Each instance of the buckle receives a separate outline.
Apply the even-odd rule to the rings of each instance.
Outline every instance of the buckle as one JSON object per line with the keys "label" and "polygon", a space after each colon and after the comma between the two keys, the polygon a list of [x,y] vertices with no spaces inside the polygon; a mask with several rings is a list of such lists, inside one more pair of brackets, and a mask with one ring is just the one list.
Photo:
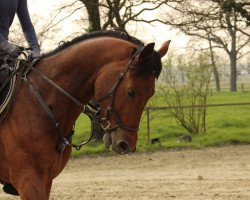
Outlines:
{"label": "buckle", "polygon": [[70,146],[70,144],[66,138],[61,138],[58,143],[57,145],[57,149],[59,152],[63,152],[66,147],[66,146]]}

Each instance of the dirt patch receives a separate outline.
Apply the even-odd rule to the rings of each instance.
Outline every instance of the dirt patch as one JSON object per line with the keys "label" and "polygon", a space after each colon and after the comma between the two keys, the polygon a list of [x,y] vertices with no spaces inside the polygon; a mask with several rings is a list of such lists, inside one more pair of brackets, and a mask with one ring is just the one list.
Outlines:
{"label": "dirt patch", "polygon": [[[93,157],[87,157],[80,159],[71,159],[64,171],[54,182],[51,195],[51,200],[81,199],[100,200],[113,199],[111,200],[152,199],[177,199],[194,200],[207,199],[232,200],[239,199],[250,200],[250,146],[231,146],[220,148],[211,148],[200,150],[170,151],[120,156],[115,155],[106,157],[101,156]],[[14,200],[18,199],[6,195],[0,191],[0,200]]]}

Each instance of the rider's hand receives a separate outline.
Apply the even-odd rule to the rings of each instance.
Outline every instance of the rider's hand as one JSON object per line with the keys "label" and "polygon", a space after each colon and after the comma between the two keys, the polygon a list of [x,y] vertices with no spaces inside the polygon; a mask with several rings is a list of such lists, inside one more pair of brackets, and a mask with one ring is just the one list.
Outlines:
{"label": "rider's hand", "polygon": [[6,52],[13,57],[17,57],[22,53],[21,49],[19,49],[17,45],[7,42],[9,41],[4,41],[4,42],[0,44],[0,49],[1,49]]}
{"label": "rider's hand", "polygon": [[41,57],[40,54],[41,51],[39,46],[33,46],[31,50],[31,60],[33,60]]}

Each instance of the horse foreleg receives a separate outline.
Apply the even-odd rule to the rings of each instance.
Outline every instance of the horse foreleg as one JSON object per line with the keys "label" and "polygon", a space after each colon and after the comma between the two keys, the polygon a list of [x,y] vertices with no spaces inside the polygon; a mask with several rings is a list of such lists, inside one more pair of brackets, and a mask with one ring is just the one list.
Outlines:
{"label": "horse foreleg", "polygon": [[47,199],[49,199],[52,185],[52,181],[49,181],[46,185],[46,191]]}
{"label": "horse foreleg", "polygon": [[19,194],[21,198],[21,200],[48,200],[48,198],[46,194],[46,190],[44,185],[38,181],[36,181],[33,179],[35,181],[32,181],[28,183],[24,183],[23,187],[19,188],[18,189]]}
{"label": "horse foreleg", "polygon": [[30,173],[15,174],[15,178],[13,178],[12,183],[14,185],[18,192],[21,198],[21,200],[48,200],[48,198],[46,192],[46,187],[44,181],[44,179],[36,173],[31,173],[31,171],[28,172]]}

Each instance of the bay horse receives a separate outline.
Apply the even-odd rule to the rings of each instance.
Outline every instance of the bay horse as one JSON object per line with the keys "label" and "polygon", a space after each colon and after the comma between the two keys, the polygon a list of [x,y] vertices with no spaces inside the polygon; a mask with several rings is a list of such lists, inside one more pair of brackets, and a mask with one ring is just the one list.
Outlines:
{"label": "bay horse", "polygon": [[[44,200],[49,199],[53,179],[59,175],[70,158],[71,150],[71,133],[75,122],[83,109],[60,92],[41,76],[42,74],[65,91],[77,101],[85,106],[93,98],[100,102],[102,116],[108,123],[104,137],[105,146],[120,154],[136,151],[137,133],[141,115],[148,100],[155,92],[155,81],[161,73],[161,59],[168,51],[169,41],[163,44],[158,51],[154,51],[154,43],[145,45],[139,40],[120,32],[112,31],[91,33],[75,39],[62,45],[42,58],[34,69],[29,67],[22,79],[27,81],[21,81],[19,88],[15,96],[9,115],[0,125],[0,181],[10,184],[16,189],[22,200]],[[64,148],[57,148],[60,135],[65,143]],[[34,91],[34,87],[38,91],[43,100],[39,99]],[[51,118],[57,123],[51,123]],[[50,113],[53,117],[47,118]],[[40,105],[46,103],[45,107]]]}

